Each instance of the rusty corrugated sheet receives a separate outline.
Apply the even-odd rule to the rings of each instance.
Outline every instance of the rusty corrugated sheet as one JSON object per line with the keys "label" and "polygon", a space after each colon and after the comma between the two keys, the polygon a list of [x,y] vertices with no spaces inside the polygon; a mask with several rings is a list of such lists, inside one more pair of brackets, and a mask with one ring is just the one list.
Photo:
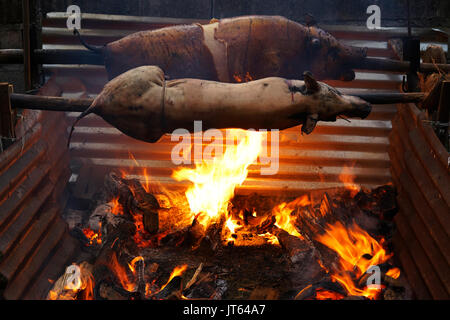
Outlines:
{"label": "rusty corrugated sheet", "polygon": [[[17,141],[0,154],[0,289],[2,297],[9,300],[24,299],[44,299],[50,285],[49,280],[59,274],[76,252],[76,242],[69,236],[65,222],[60,217],[64,204],[62,195],[71,173],[69,166],[69,154],[65,146],[66,134],[55,134],[55,132],[64,133],[67,126],[65,115],[56,113],[26,110],[22,114],[23,118],[16,126]],[[56,90],[50,90],[47,94],[57,94]]]}
{"label": "rusty corrugated sheet", "polygon": [[449,299],[450,295],[450,177],[448,165],[448,153],[440,143],[429,125],[423,122],[426,118],[412,103],[399,106],[399,112],[394,118],[392,131],[389,137],[390,141],[389,153],[391,161],[391,171],[398,193],[398,202],[400,211],[395,218],[398,231],[394,239],[394,243],[403,267],[418,298],[423,299]]}

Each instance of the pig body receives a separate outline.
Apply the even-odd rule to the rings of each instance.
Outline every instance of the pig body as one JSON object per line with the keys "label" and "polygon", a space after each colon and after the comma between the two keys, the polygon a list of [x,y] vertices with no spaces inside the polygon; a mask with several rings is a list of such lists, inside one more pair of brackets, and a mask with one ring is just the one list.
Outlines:
{"label": "pig body", "polygon": [[329,34],[316,27],[303,25],[279,16],[244,16],[222,20],[206,25],[195,24],[168,27],[160,29],[135,33],[107,45],[103,49],[105,64],[110,79],[133,68],[145,65],[156,65],[163,69],[170,79],[191,78],[224,82],[240,82],[244,80],[254,80],[269,77],[278,77],[299,79],[304,71],[309,70],[319,79],[330,79],[353,80],[354,74],[350,66],[366,57],[366,49],[347,46],[342,44]]}
{"label": "pig body", "polygon": [[94,101],[90,108],[81,115],[79,119],[90,113],[95,113],[127,135],[137,139],[149,142],[157,142],[163,134],[170,133],[179,128],[184,128],[193,133],[195,120],[201,120],[204,129],[216,128],[269,129],[284,129],[302,124],[302,131],[308,134],[312,132],[318,121],[335,121],[338,115],[364,118],[369,114],[371,109],[368,103],[356,97],[342,95],[335,89],[323,83],[318,82],[308,73],[304,73],[305,80],[287,80],[283,78],[271,77],[245,83],[233,84],[191,78],[166,81],[162,70],[155,66],[143,66],[131,70],[117,77],[108,83]]}

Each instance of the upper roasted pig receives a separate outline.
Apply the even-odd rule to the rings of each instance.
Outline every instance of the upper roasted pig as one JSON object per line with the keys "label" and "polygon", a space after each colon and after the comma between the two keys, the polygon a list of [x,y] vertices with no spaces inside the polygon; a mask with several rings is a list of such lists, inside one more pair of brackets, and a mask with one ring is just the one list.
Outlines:
{"label": "upper roasted pig", "polygon": [[341,43],[328,33],[314,26],[306,26],[279,16],[244,16],[233,18],[223,19],[218,22],[205,25],[196,24],[173,26],[155,30],[138,32],[106,45],[101,50],[104,56],[106,68],[110,79],[133,68],[145,65],[156,65],[163,69],[166,75],[171,79],[186,78],[194,78],[224,82],[240,82],[245,79],[252,80],[275,76],[298,79],[308,69],[319,79],[353,80],[355,75],[351,67],[366,56],[366,49],[348,46]]}

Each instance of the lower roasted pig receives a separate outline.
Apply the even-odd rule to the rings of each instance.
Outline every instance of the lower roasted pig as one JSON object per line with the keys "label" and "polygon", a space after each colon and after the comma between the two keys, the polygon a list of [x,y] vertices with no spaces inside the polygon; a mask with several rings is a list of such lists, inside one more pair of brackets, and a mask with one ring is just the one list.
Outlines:
{"label": "lower roasted pig", "polygon": [[130,70],[110,81],[96,98],[90,107],[78,117],[77,121],[91,113],[98,115],[125,134],[134,138],[149,142],[156,142],[165,134],[182,127],[194,133],[194,121],[201,120],[204,129],[216,128],[269,129],[284,129],[302,124],[302,132],[308,134],[312,132],[318,121],[335,121],[337,116],[357,117],[364,118],[368,116],[371,110],[370,104],[360,98],[341,94],[338,90],[326,84],[316,81],[309,72],[304,72],[304,80],[290,80],[273,77],[242,83],[234,84],[195,79],[182,79],[166,81],[162,70],[155,66],[143,66]]}

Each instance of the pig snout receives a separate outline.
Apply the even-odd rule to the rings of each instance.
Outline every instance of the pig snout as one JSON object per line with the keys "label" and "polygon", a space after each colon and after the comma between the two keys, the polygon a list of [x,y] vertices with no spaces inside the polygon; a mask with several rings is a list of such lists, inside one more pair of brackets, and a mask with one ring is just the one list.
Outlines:
{"label": "pig snout", "polygon": [[357,117],[363,119],[367,117],[370,113],[372,109],[372,108],[371,104],[360,98],[355,96],[348,96],[344,95],[343,97],[349,107],[345,108],[347,110],[343,110],[342,114],[349,117]]}
{"label": "pig snout", "polygon": [[371,104],[368,103],[367,102],[363,108],[362,113],[362,117],[363,119],[367,117],[368,117],[371,112],[372,108]]}
{"label": "pig snout", "polygon": [[348,116],[354,117],[358,117],[362,119],[364,119],[371,113],[372,107],[369,103],[365,102],[365,103],[357,105],[352,112],[353,114]]}

